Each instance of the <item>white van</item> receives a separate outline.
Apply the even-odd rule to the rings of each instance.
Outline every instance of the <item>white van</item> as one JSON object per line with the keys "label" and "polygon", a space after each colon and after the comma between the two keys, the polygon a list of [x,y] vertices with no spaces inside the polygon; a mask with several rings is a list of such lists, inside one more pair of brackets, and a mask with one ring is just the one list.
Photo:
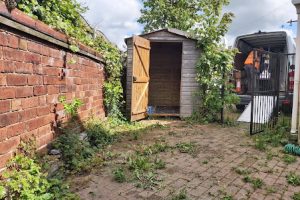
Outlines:
{"label": "white van", "polygon": [[[274,32],[259,32],[254,34],[250,34],[244,35],[237,37],[234,44],[234,48],[237,48],[239,51],[235,58],[234,69],[234,79],[233,81],[236,86],[237,93],[240,98],[240,103],[236,107],[242,111],[245,107],[245,106],[249,104],[251,100],[251,92],[247,88],[247,83],[250,80],[247,80],[245,68],[245,62],[248,56],[253,49],[262,49],[267,52],[278,53],[280,54],[280,67],[279,84],[280,98],[279,105],[291,110],[292,105],[294,80],[295,60],[296,45],[294,40],[292,36],[289,32],[283,31],[278,31]],[[259,76],[261,76],[266,72],[261,71]]]}

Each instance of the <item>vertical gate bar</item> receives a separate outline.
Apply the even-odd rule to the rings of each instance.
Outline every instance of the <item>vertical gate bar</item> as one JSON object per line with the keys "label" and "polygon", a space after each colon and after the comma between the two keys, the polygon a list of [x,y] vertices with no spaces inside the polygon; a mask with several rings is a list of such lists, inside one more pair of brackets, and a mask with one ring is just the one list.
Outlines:
{"label": "vertical gate bar", "polygon": [[280,53],[278,56],[279,63],[278,61],[278,71],[277,80],[276,95],[277,100],[276,103],[276,125],[278,122],[279,113],[279,109],[280,93],[279,95],[280,91],[280,80],[281,64],[281,59],[282,55]]}
{"label": "vertical gate bar", "polygon": [[[255,81],[253,77],[254,70],[251,70],[250,75],[250,85],[252,86],[251,91],[251,112],[250,127],[250,135],[251,135],[255,134],[253,132],[254,125],[253,123],[254,101],[254,87],[255,83],[254,83]],[[253,66],[251,67],[255,68],[255,58],[256,60],[255,56],[256,52],[255,54],[256,49],[255,51],[254,49],[253,54],[254,54],[253,57]]]}

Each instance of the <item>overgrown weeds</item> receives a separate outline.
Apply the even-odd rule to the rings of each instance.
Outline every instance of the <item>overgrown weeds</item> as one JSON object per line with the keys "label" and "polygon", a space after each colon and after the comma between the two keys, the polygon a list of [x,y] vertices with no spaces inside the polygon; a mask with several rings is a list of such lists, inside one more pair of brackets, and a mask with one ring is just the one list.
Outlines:
{"label": "overgrown weeds", "polygon": [[293,200],[300,200],[300,192],[296,193],[294,193],[294,195],[292,197]]}
{"label": "overgrown weeds", "polygon": [[187,192],[186,189],[181,189],[178,194],[174,194],[171,198],[171,200],[188,200]]}
{"label": "overgrown weeds", "polygon": [[191,142],[187,143],[185,142],[180,143],[176,144],[176,148],[182,153],[187,153],[193,156],[196,156],[197,150],[196,144]]}
{"label": "overgrown weeds", "polygon": [[119,178],[126,175],[126,179],[120,179],[123,181],[127,181],[134,182],[137,187],[145,189],[153,189],[159,186],[161,181],[158,176],[157,171],[166,167],[166,163],[161,159],[156,156],[154,157],[152,156],[160,152],[164,152],[166,150],[166,146],[161,143],[156,143],[153,145],[145,148],[141,150],[137,150],[134,154],[128,156],[125,165],[117,168],[118,170],[113,171],[114,178],[117,182],[121,182]]}
{"label": "overgrown weeds", "polygon": [[29,199],[52,200],[58,199],[67,200],[75,200],[79,199],[75,194],[70,193],[68,185],[62,183],[62,179],[53,179],[55,178],[48,179],[42,168],[39,164],[35,159],[34,149],[35,149],[32,145],[33,143],[25,144],[27,143],[22,143],[16,156],[10,160],[7,166],[7,170],[3,174],[3,178],[0,183],[0,199],[9,199],[13,200],[22,199]]}
{"label": "overgrown weeds", "polygon": [[224,197],[223,196],[221,200],[233,200],[233,197],[230,195],[226,194]]}
{"label": "overgrown weeds", "polygon": [[272,128],[267,129],[262,133],[254,137],[255,144],[255,148],[261,151],[263,151],[267,150],[268,146],[274,147],[278,147],[287,143],[288,139],[288,135],[289,125],[287,122],[287,120],[279,119],[279,122],[275,128],[271,129]]}
{"label": "overgrown weeds", "polygon": [[291,164],[296,162],[297,160],[297,158],[296,157],[291,155],[285,154],[283,157],[283,161],[287,164]]}
{"label": "overgrown weeds", "polygon": [[300,186],[300,176],[298,175],[294,172],[290,172],[287,176],[286,178],[288,183],[291,185],[296,186]]}
{"label": "overgrown weeds", "polygon": [[122,183],[126,181],[126,176],[123,168],[120,167],[118,168],[113,171],[114,179],[116,181],[120,183]]}
{"label": "overgrown weeds", "polygon": [[89,142],[85,140],[81,140],[78,134],[69,132],[62,135],[53,143],[53,147],[60,150],[62,155],[62,159],[64,163],[64,165],[66,169],[71,171],[78,172],[83,169],[81,168],[85,166],[86,166],[89,159],[90,160],[91,159],[95,152],[95,151],[89,143]]}
{"label": "overgrown weeds", "polygon": [[233,169],[237,174],[245,176],[251,174],[251,171],[247,169],[237,168],[233,168]]}
{"label": "overgrown weeds", "polygon": [[113,133],[110,129],[106,128],[102,121],[101,121],[98,119],[90,119],[86,124],[85,128],[90,145],[99,149],[104,147],[109,144],[113,143],[115,137]]}
{"label": "overgrown weeds", "polygon": [[135,174],[135,178],[136,184],[135,184],[138,188],[149,189],[155,189],[153,188],[158,187],[161,181],[156,173],[152,171],[146,172],[139,171],[135,171],[134,174]]}
{"label": "overgrown weeds", "polygon": [[137,153],[143,155],[147,156],[148,154],[148,156],[156,154],[163,152],[165,152],[170,148],[171,148],[167,143],[161,142],[156,142],[152,145],[151,145],[143,147],[142,148],[141,150],[137,150]]}
{"label": "overgrown weeds", "polygon": [[245,176],[243,179],[243,181],[247,183],[251,183],[252,187],[256,190],[257,189],[263,188],[261,187],[265,184],[262,179],[257,178],[253,178],[249,176]]}
{"label": "overgrown weeds", "polygon": [[162,159],[156,158],[154,161],[154,168],[157,169],[165,169],[166,168],[166,164]]}

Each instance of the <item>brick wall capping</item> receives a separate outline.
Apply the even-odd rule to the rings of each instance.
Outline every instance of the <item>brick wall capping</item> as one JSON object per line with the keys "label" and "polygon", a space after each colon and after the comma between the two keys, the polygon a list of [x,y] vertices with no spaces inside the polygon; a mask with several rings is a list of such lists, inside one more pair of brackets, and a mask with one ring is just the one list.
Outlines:
{"label": "brick wall capping", "polygon": [[[8,11],[4,2],[0,2],[0,23],[5,25],[9,27],[20,31],[30,35],[46,41],[58,46],[62,47],[71,51],[70,45],[68,41],[68,37],[64,34],[51,28],[51,27],[38,20],[33,19],[24,13],[17,9],[15,9],[11,12]],[[102,63],[106,63],[103,58],[102,55],[93,49],[79,42],[80,51],[76,54],[80,54]]]}

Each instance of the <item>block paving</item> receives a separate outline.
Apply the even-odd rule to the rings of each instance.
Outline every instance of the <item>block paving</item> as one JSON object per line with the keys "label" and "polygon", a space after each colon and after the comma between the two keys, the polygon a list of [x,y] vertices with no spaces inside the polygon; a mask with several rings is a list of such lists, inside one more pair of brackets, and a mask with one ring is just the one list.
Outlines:
{"label": "block paving", "polygon": [[[135,187],[134,183],[118,183],[113,180],[112,171],[114,167],[114,160],[101,168],[96,170],[92,174],[73,178],[73,184],[72,189],[79,194],[82,199],[128,200],[131,199],[147,199],[152,200],[167,199],[171,199],[182,190],[186,191],[188,199],[200,199],[207,200],[228,199],[243,200],[247,199],[254,200],[286,200],[291,199],[295,192],[300,192],[300,187],[287,184],[286,176],[291,172],[299,172],[300,166],[299,158],[295,163],[289,165],[284,162],[282,148],[272,148],[265,152],[255,149],[253,139],[247,134],[247,130],[243,126],[231,127],[222,127],[219,125],[192,125],[179,121],[168,121],[169,128],[164,130],[158,129],[147,131],[136,142],[126,138],[120,142],[113,145],[109,150],[115,153],[121,153],[132,152],[135,146],[140,144],[149,145],[158,140],[163,140],[171,145],[175,145],[180,142],[194,142],[197,147],[196,155],[181,153],[177,150],[168,151],[159,154],[159,157],[166,162],[166,168],[158,172],[163,181],[161,182],[160,186],[152,190],[145,190]],[[246,183],[243,179],[245,175],[237,173],[235,169],[242,169],[249,172],[248,177],[263,179],[263,186],[255,190],[251,183]],[[268,154],[272,151],[278,155],[268,159]],[[84,184],[81,180],[85,180]]]}

